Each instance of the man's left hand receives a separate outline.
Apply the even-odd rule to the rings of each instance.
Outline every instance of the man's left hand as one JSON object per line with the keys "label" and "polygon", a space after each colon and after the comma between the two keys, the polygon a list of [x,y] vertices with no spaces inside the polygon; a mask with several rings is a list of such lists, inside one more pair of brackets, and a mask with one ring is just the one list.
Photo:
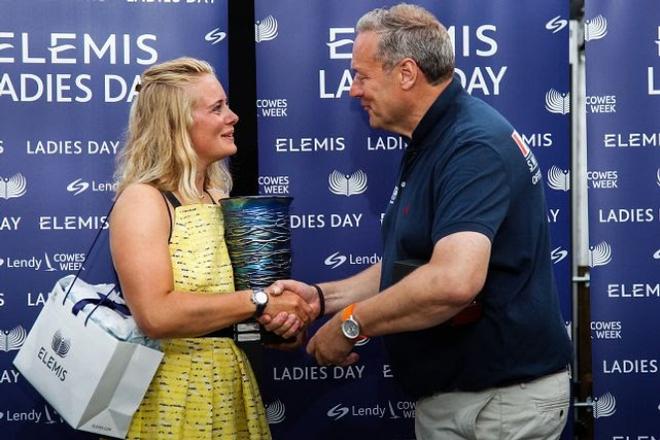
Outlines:
{"label": "man's left hand", "polygon": [[319,365],[325,366],[332,365],[347,366],[353,364],[359,360],[359,355],[352,351],[355,342],[345,337],[340,328],[341,324],[340,314],[336,314],[319,329],[309,342],[307,346],[307,352],[314,357]]}

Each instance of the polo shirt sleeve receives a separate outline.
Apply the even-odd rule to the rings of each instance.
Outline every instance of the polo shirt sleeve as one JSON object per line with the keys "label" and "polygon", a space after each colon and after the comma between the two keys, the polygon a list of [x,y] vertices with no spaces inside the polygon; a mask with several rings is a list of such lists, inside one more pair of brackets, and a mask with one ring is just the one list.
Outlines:
{"label": "polo shirt sleeve", "polygon": [[445,236],[458,232],[470,231],[484,234],[492,241],[508,210],[511,193],[507,169],[500,155],[490,146],[480,143],[470,143],[458,147],[444,166],[438,165],[434,171],[433,188],[434,215],[433,219],[432,236],[434,244]]}

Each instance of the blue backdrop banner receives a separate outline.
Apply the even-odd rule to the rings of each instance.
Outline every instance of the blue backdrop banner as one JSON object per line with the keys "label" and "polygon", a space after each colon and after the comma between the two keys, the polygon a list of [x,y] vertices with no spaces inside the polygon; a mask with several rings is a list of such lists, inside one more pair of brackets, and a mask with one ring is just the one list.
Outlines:
{"label": "blue backdrop banner", "polygon": [[139,74],[151,64],[184,55],[206,59],[215,67],[221,80],[227,87],[227,0],[153,2],[141,0],[103,1],[0,0],[0,330],[0,422],[3,438],[12,439],[42,438],[65,439],[90,436],[71,430],[18,373],[11,363],[56,280],[79,269],[96,230],[101,226],[114,194],[112,176],[116,154],[122,147],[129,107],[134,97]]}
{"label": "blue backdrop banner", "polygon": [[[367,117],[357,101],[348,96],[352,80],[350,65],[355,23],[368,10],[396,2],[363,0],[348,2],[285,0],[257,0],[254,7],[257,48],[257,108],[259,120],[259,187],[262,194],[293,195],[291,222],[294,278],[316,282],[349,276],[381,260],[380,225],[406,142],[402,136],[369,129]],[[570,199],[568,23],[568,2],[556,0],[541,2],[506,2],[449,0],[441,2],[419,1],[446,25],[454,42],[459,77],[468,92],[494,105],[511,121],[540,162],[547,186],[548,215],[553,240],[552,253],[565,318],[570,325]],[[320,367],[301,352],[296,355],[272,353],[268,355],[267,377],[261,381],[274,438],[283,439],[365,437],[384,439],[412,438],[415,403],[398,391],[379,339],[375,338],[360,347],[361,362],[349,367]]]}
{"label": "blue backdrop banner", "polygon": [[660,11],[656,0],[640,0],[632,7],[610,0],[586,1],[585,26],[587,97],[589,211],[590,215],[591,317],[594,394],[595,439],[629,439],[660,438],[660,374],[660,347],[653,337],[660,308],[660,133]]}

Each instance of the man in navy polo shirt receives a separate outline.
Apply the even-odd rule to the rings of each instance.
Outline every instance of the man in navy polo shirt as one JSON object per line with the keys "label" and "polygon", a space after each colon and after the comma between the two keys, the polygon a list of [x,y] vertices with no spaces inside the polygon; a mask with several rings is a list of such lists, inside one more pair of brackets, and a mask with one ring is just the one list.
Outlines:
{"label": "man in navy polo shirt", "polygon": [[[361,337],[383,335],[396,379],[416,401],[416,435],[421,439],[491,438],[496,439],[532,438],[539,439],[559,438],[565,423],[569,404],[569,380],[567,369],[571,356],[571,345],[560,314],[552,270],[544,194],[538,162],[515,130],[495,109],[466,93],[454,75],[454,57],[449,34],[433,15],[419,6],[400,5],[387,9],[377,9],[366,14],[358,21],[352,60],[355,77],[350,91],[368,113],[370,126],[402,134],[410,139],[383,223],[383,261],[348,279],[312,286],[292,280],[281,281],[281,287],[295,291],[312,303],[324,301],[325,312],[337,312],[311,339],[306,349],[322,365],[349,365],[359,358],[351,349]],[[425,262],[400,280],[395,272],[400,260],[421,260]],[[283,333],[288,325],[278,316],[266,326]]]}

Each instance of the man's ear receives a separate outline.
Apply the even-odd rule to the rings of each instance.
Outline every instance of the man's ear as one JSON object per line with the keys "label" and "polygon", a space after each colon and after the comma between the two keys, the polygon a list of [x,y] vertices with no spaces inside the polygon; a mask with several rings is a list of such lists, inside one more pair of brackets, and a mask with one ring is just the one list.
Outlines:
{"label": "man's ear", "polygon": [[422,74],[417,64],[413,59],[409,58],[404,58],[401,62],[399,66],[399,71],[400,85],[403,90],[410,90],[415,84],[418,80],[420,75]]}

